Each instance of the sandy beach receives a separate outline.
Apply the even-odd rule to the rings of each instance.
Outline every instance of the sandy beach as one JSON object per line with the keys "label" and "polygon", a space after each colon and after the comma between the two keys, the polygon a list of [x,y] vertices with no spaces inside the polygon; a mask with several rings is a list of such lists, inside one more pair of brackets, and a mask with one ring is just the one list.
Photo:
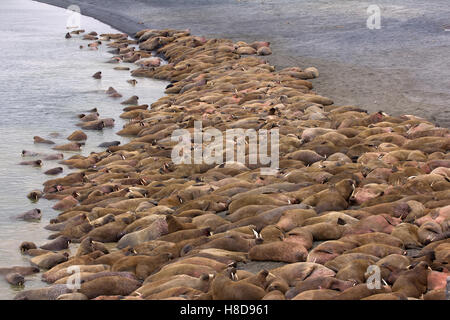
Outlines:
{"label": "sandy beach", "polygon": [[210,37],[220,37],[251,42],[263,39],[271,42],[274,54],[268,60],[278,68],[296,65],[300,67],[316,66],[322,74],[314,83],[315,90],[320,94],[333,98],[336,104],[348,104],[360,106],[372,112],[382,110],[395,115],[412,114],[424,117],[444,127],[450,127],[449,93],[450,83],[450,57],[447,53],[450,46],[450,32],[445,31],[450,22],[450,12],[447,0],[417,1],[402,0],[394,2],[383,0],[375,2],[381,8],[381,30],[369,30],[366,23],[368,16],[367,9],[371,2],[338,0],[328,1],[283,0],[273,1],[234,0],[216,1],[193,0],[183,1],[164,1],[62,0],[44,0],[43,2],[67,8],[71,4],[79,5],[83,14],[93,17],[131,35],[146,27],[158,29],[168,28],[189,29],[194,34]]}

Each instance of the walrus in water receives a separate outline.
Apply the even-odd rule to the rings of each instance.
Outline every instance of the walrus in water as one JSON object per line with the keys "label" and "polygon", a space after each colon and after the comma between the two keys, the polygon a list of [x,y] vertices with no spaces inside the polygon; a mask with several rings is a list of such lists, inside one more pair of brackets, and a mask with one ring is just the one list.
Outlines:
{"label": "walrus in water", "polygon": [[19,292],[14,298],[14,300],[56,300],[58,296],[67,293],[71,293],[72,290],[68,288],[67,284],[59,284],[48,287],[37,289],[32,289]]}
{"label": "walrus in water", "polygon": [[82,122],[85,122],[97,120],[99,116],[99,113],[97,112],[92,112],[94,113],[86,114],[79,114],[78,117]]}
{"label": "walrus in water", "polygon": [[120,103],[123,105],[137,105],[138,103],[138,101],[139,97],[135,95],[126,100]]}
{"label": "walrus in water", "polygon": [[119,295],[126,296],[130,294],[141,286],[141,284],[139,281],[123,277],[117,276],[108,276],[95,279],[81,284],[79,291],[90,299],[92,299],[102,295],[109,295],[107,296]]}
{"label": "walrus in water", "polygon": [[163,253],[163,254],[152,256],[137,255],[129,257],[124,257],[115,262],[112,267],[111,271],[129,271],[134,273],[138,279],[144,280],[145,279],[154,272],[160,267],[171,259],[172,259],[172,254],[168,253]]}
{"label": "walrus in water", "polygon": [[211,288],[212,294],[214,300],[261,300],[267,293],[260,287],[250,283],[246,282],[238,281],[234,281],[231,279],[232,275],[235,270],[234,268],[229,268],[216,275],[211,284]]}
{"label": "walrus in water", "polygon": [[72,142],[70,143],[53,147],[52,149],[56,150],[65,151],[81,151],[81,146],[82,148],[83,143],[77,142]]}

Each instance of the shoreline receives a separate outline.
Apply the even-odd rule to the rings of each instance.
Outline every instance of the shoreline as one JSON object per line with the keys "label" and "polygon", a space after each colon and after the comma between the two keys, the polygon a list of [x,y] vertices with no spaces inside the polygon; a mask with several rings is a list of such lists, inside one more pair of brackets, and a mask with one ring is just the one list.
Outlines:
{"label": "shoreline", "polygon": [[[448,234],[443,230],[434,238],[421,237],[420,244],[411,243],[400,231],[393,236],[394,228],[402,222],[418,227],[448,216],[448,183],[444,175],[450,164],[445,152],[450,149],[449,132],[413,116],[393,117],[380,112],[367,113],[355,107],[334,105],[332,100],[313,93],[311,81],[319,75],[315,68],[304,70],[294,67],[277,70],[264,60],[270,49],[266,42],[245,43],[190,35],[182,30],[148,31],[139,31],[140,48],[130,55],[120,54],[122,60],[155,52],[165,57],[169,64],[132,70],[132,76],[171,81],[163,96],[151,105],[151,110],[130,105],[120,117],[130,120],[118,134],[132,136],[133,140],[125,145],[108,147],[106,151],[72,159],[70,164],[81,170],[66,177],[45,181],[43,191],[56,199],[62,212],[51,223],[63,227],[51,237],[57,248],[66,237],[81,244],[76,256],[62,258],[57,252],[48,255],[65,261],[53,263],[43,277],[50,283],[65,278],[58,271],[73,265],[82,265],[87,274],[78,295],[54,285],[53,290],[23,291],[15,298],[39,297],[56,299],[62,293],[69,299],[139,299],[150,298],[229,299],[234,293],[242,299],[281,298],[267,288],[277,282],[294,296],[297,278],[316,272],[334,278],[338,269],[323,264],[348,251],[373,255],[376,261],[391,254],[402,256],[409,264],[417,262],[411,272],[405,270],[405,275],[427,279],[430,264],[439,275],[445,261],[439,260],[440,249],[445,253]],[[184,165],[173,164],[171,133],[177,129],[191,129],[197,119],[203,121],[206,127],[260,129],[280,128],[280,165],[276,174],[262,177],[260,170],[264,165],[240,163]],[[360,299],[381,293],[400,299],[407,297],[402,291],[391,293],[388,285],[374,292],[349,293],[354,284],[349,279],[341,280],[342,291],[322,290],[317,297]],[[185,274],[195,279],[178,292],[174,286],[162,291],[154,282]],[[418,245],[424,250],[436,250],[436,258],[427,264],[408,251]],[[250,290],[221,290],[232,284],[237,273],[239,278],[256,277],[257,284],[241,284]],[[109,46],[126,49],[132,42],[118,37]],[[255,274],[241,270],[243,261],[256,262]],[[101,243],[117,243],[118,254],[110,253]],[[326,248],[341,239],[345,247]],[[283,265],[279,266],[257,264],[269,260]],[[419,287],[412,295],[417,298],[426,291]],[[241,56],[238,52],[254,53]]]}
{"label": "shoreline", "polygon": [[[418,2],[401,2],[394,6],[385,1],[380,1],[383,11],[383,29],[371,34],[365,27],[365,12],[364,3],[355,2],[354,7],[344,1],[338,2],[335,8],[319,1],[315,4],[283,0],[262,4],[250,1],[224,1],[215,12],[200,0],[191,0],[179,6],[170,1],[165,4],[159,4],[153,0],[116,2],[108,0],[97,1],[87,0],[40,0],[39,2],[65,7],[74,4],[80,5],[82,13],[106,23],[127,34],[133,34],[140,29],[190,28],[193,33],[207,37],[228,38],[234,41],[251,41],[264,40],[272,42],[273,56],[269,57],[269,62],[279,69],[294,65],[301,67],[316,66],[321,72],[321,77],[313,82],[316,92],[331,97],[340,105],[355,105],[372,112],[381,110],[395,116],[402,114],[411,114],[423,117],[443,127],[450,127],[450,109],[447,104],[450,94],[446,89],[450,86],[450,71],[442,67],[450,62],[447,53],[449,48],[448,39],[450,33],[439,27],[446,21],[446,12],[441,10],[446,4],[440,0],[434,0],[433,9],[425,7]],[[256,25],[251,24],[252,19],[257,20]],[[274,16],[268,15],[272,9]]]}
{"label": "shoreline", "polygon": [[[43,172],[58,167],[64,168],[61,176],[76,171],[59,164],[57,160],[45,160],[43,154],[57,154],[57,151],[49,150],[46,144],[33,144],[33,136],[44,137],[58,145],[67,142],[66,137],[79,128],[75,125],[79,120],[79,116],[87,110],[89,105],[96,107],[103,118],[116,118],[116,129],[111,128],[98,132],[88,132],[88,137],[80,154],[84,156],[93,151],[98,152],[105,149],[98,146],[104,142],[120,140],[122,144],[128,142],[127,138],[118,137],[115,133],[128,120],[120,119],[122,108],[114,108],[114,98],[104,97],[104,90],[113,85],[124,97],[138,95],[143,103],[150,103],[161,96],[167,83],[149,79],[142,79],[135,87],[126,82],[129,78],[129,72],[109,70],[111,65],[104,63],[113,56],[105,50],[92,50],[86,47],[82,50],[76,44],[76,39],[64,41],[64,28],[59,28],[65,24],[67,15],[63,9],[27,0],[5,0],[0,4],[2,20],[1,27],[4,34],[4,44],[14,43],[15,50],[5,54],[4,58],[11,61],[2,74],[4,98],[4,111],[8,110],[8,117],[4,117],[1,122],[1,131],[7,151],[0,156],[2,185],[0,189],[3,195],[0,205],[3,209],[0,219],[1,224],[0,267],[7,267],[13,265],[28,265],[28,259],[17,250],[26,234],[27,240],[40,244],[47,242],[50,231],[44,229],[45,225],[59,213],[52,209],[53,201],[42,199],[37,203],[28,200],[26,195],[33,190],[42,188],[42,182],[50,177]],[[84,17],[83,21],[86,28],[102,32],[120,32],[90,17]],[[42,220],[29,222],[13,218],[19,214],[35,208],[41,209]],[[1,278],[0,287],[0,299],[12,299],[19,288],[13,288]],[[25,289],[30,289],[44,286],[40,279],[41,273],[26,278]],[[44,161],[41,167],[20,166],[19,162],[39,159]],[[87,80],[94,72],[105,68],[102,80],[92,82]],[[41,154],[30,159],[19,156],[24,149]],[[62,152],[65,158],[75,156],[75,152]],[[16,125],[25,123],[19,131]],[[32,52],[39,52],[39,57],[33,56]]]}

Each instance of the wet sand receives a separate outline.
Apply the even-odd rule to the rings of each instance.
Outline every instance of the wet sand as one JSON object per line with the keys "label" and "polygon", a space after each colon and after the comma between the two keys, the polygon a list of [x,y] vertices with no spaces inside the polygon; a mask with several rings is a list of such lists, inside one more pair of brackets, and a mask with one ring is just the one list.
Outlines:
{"label": "wet sand", "polygon": [[367,9],[371,2],[338,0],[328,1],[280,0],[276,1],[236,0],[207,1],[203,0],[173,1],[145,0],[141,1],[85,0],[41,0],[43,2],[63,7],[75,4],[80,6],[82,14],[94,17],[130,35],[144,28],[189,28],[193,34],[215,37],[222,37],[250,42],[263,39],[270,41],[273,52],[268,61],[278,68],[297,65],[301,67],[316,66],[322,74],[314,82],[316,92],[333,99],[337,105],[357,105],[372,112],[382,110],[394,115],[412,114],[424,117],[444,127],[450,127],[450,110],[448,103],[450,96],[450,57],[448,53],[450,45],[450,32],[446,31],[450,22],[450,12],[447,0],[434,0],[425,2],[417,0],[401,0],[394,2],[381,0],[376,3],[381,9],[381,30],[370,30],[366,27]]}

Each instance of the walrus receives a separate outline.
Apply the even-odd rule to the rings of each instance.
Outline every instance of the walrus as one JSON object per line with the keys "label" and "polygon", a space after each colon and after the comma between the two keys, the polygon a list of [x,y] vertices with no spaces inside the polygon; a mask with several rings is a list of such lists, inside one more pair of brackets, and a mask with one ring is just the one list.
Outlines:
{"label": "walrus", "polygon": [[261,300],[267,293],[261,288],[255,285],[248,283],[238,281],[236,282],[231,279],[232,268],[230,268],[221,273],[216,275],[211,284],[212,295],[214,300]]}
{"label": "walrus", "polygon": [[376,264],[380,268],[381,272],[381,277],[389,283],[391,282],[389,276],[394,272],[401,270],[405,270],[410,264],[410,258],[406,256],[402,255],[395,254],[391,254],[377,261]]}
{"label": "walrus", "polygon": [[196,227],[197,226],[191,223],[184,223],[179,219],[171,215],[167,215],[166,218],[168,233],[170,233],[182,230],[195,229]]}
{"label": "walrus", "polygon": [[323,277],[321,278],[309,279],[299,282],[295,287],[288,290],[285,294],[286,299],[291,299],[298,295],[299,293],[310,290],[325,289],[337,290],[337,292],[342,292],[351,287],[357,284],[352,281],[345,281],[341,280],[331,277]]}
{"label": "walrus", "polygon": [[402,223],[397,225],[391,233],[391,235],[399,239],[403,242],[406,249],[416,249],[421,248],[421,243],[419,242],[418,231],[419,228],[417,226],[407,223]]}
{"label": "walrus", "polygon": [[98,145],[98,147],[107,148],[111,146],[116,146],[120,145],[120,141],[112,141],[110,142],[104,142]]}
{"label": "walrus", "polygon": [[307,279],[314,279],[320,277],[331,277],[335,276],[335,272],[329,269],[322,265],[310,262],[295,262],[297,263],[288,264],[284,266],[270,270],[270,274],[272,274],[276,277],[284,280],[290,286],[295,286],[299,281],[303,281]]}
{"label": "walrus", "polygon": [[362,300],[407,300],[407,297],[401,293],[394,292],[392,293],[381,293],[372,295],[361,299]]}
{"label": "walrus", "polygon": [[23,241],[19,247],[19,250],[23,253],[29,250],[33,249],[37,249],[37,247],[35,243],[26,241],[24,243]]}
{"label": "walrus", "polygon": [[168,264],[164,269],[157,272],[149,276],[144,282],[144,284],[160,280],[165,279],[178,275],[183,274],[198,278],[202,276],[202,274],[211,274],[215,276],[216,272],[213,268],[206,266],[201,265],[185,264],[180,264],[182,263],[174,265]]}
{"label": "walrus", "polygon": [[10,284],[14,286],[23,286],[25,279],[21,274],[14,272],[13,272],[5,275],[5,280]]}
{"label": "walrus", "polygon": [[53,141],[42,138],[38,136],[35,136],[33,137],[34,143],[51,144],[56,144]]}
{"label": "walrus", "polygon": [[6,276],[8,274],[13,273],[17,273],[23,276],[31,275],[40,271],[39,268],[32,266],[12,266],[14,267],[0,268],[0,275]]}
{"label": "walrus", "polygon": [[[45,277],[43,277],[43,281],[47,282],[48,283],[53,283],[59,280],[60,279],[64,278],[73,274],[73,270],[69,271],[70,266],[61,269],[57,271],[51,273]],[[94,264],[92,265],[73,265],[73,267],[75,267],[81,272],[87,272],[95,274],[110,270],[110,266],[109,265],[99,264]]]}
{"label": "walrus", "polygon": [[21,155],[23,157],[32,157],[41,155],[39,153],[27,150],[22,150]]}
{"label": "walrus", "polygon": [[444,236],[445,238],[444,234],[443,229],[441,225],[434,221],[427,221],[420,226],[417,231],[418,241],[419,239],[420,243],[425,245],[431,242],[439,240],[441,240]]}
{"label": "walrus", "polygon": [[304,221],[309,218],[314,217],[318,214],[314,210],[308,209],[292,209],[294,210],[289,210],[284,212],[282,216],[276,225],[285,231],[289,231],[295,228],[295,227],[302,226]]}
{"label": "walrus", "polygon": [[279,200],[269,195],[252,195],[250,196],[237,199],[231,202],[228,209],[229,209],[230,215],[239,209],[249,205],[271,205],[280,206],[287,205],[289,201],[285,201]]}
{"label": "walrus", "polygon": [[242,219],[247,217],[251,217],[268,210],[276,208],[276,206],[272,205],[247,205],[237,210],[233,213],[226,216],[226,219],[232,222],[236,222]]}
{"label": "walrus", "polygon": [[111,222],[115,221],[115,215],[111,213],[110,213],[103,216],[102,216],[95,220],[90,222],[91,225],[95,228],[102,226]]}
{"label": "walrus", "polygon": [[55,167],[57,168],[53,168],[48,170],[44,172],[44,174],[49,175],[55,175],[59,174],[63,172],[63,168],[61,167]]}
{"label": "walrus", "polygon": [[139,97],[135,95],[126,100],[120,103],[123,105],[137,105],[138,103],[138,101]]}
{"label": "walrus", "polygon": [[18,164],[21,165],[30,165],[34,167],[41,167],[43,163],[42,164],[42,160],[38,159],[38,160],[27,161],[23,161]]}
{"label": "walrus", "polygon": [[331,300],[335,298],[335,297],[339,295],[339,292],[334,290],[322,288],[320,289],[316,289],[304,291],[292,298],[292,300]]}
{"label": "walrus", "polygon": [[121,238],[117,244],[117,248],[121,249],[130,246],[132,247],[144,242],[156,239],[168,233],[167,224],[164,219],[159,219],[154,221],[151,225],[142,230],[136,231],[125,235]]}
{"label": "walrus", "polygon": [[34,208],[36,209],[33,209],[23,213],[16,216],[15,215],[15,219],[23,220],[27,221],[31,221],[40,220],[42,216],[42,213],[40,209]]}
{"label": "walrus", "polygon": [[163,235],[159,237],[159,240],[173,242],[177,243],[187,239],[192,239],[203,236],[207,236],[210,235],[210,228],[202,228],[200,229],[196,229],[180,230],[169,234]]}
{"label": "walrus", "polygon": [[51,154],[43,156],[42,160],[59,160],[64,158],[64,155],[61,153],[57,154]]}
{"label": "walrus", "polygon": [[[134,280],[138,280],[135,274],[131,272],[115,272],[107,270],[104,271],[97,272],[91,273],[85,273],[84,277],[81,278],[81,283],[87,282],[95,279],[104,277],[115,276],[122,277]],[[68,281],[64,279],[60,279],[59,281],[64,281],[62,280]]]}
{"label": "walrus", "polygon": [[[51,220],[49,224],[44,227],[46,230],[55,231],[62,231],[78,225],[82,224],[86,222],[87,218],[86,214],[83,212],[77,212],[75,211],[71,216],[71,217],[68,216],[69,212],[66,213],[65,219],[61,219]],[[57,222],[61,220],[65,220],[60,222]],[[57,217],[60,218],[62,217]]]}
{"label": "walrus", "polygon": [[286,300],[286,298],[282,291],[276,290],[272,290],[263,297],[262,300]]}
{"label": "walrus", "polygon": [[370,232],[368,233],[347,235],[340,238],[339,241],[349,242],[354,243],[358,246],[371,243],[377,243],[384,244],[401,248],[405,247],[404,246],[403,241],[391,235],[385,233],[379,232]]}
{"label": "walrus", "polygon": [[94,229],[87,233],[86,237],[90,237],[93,241],[106,242],[116,242],[121,238],[121,234],[123,230],[127,225],[124,221],[120,220],[116,220],[107,224]]}
{"label": "walrus", "polygon": [[432,290],[423,295],[423,300],[449,300],[448,289],[439,289],[437,290]]}
{"label": "walrus", "polygon": [[26,290],[20,292],[14,296],[14,300],[56,300],[57,297],[63,294],[71,293],[71,289],[68,288],[66,284],[58,284],[60,285],[55,285],[48,287],[38,289],[34,289]]}
{"label": "walrus", "polygon": [[86,237],[85,239],[81,241],[76,253],[75,256],[83,256],[83,255],[91,253],[98,250],[106,254],[109,254],[109,251],[103,243],[94,241],[89,237]]}
{"label": "walrus", "polygon": [[164,253],[159,255],[153,256],[148,256],[138,255],[129,257],[125,257],[115,262],[112,267],[112,271],[129,271],[135,273],[138,279],[144,280],[151,274],[155,271],[163,264],[170,260],[173,256],[170,254]]}
{"label": "walrus", "polygon": [[[225,269],[228,265],[222,262],[221,262],[216,259],[214,259],[214,256],[207,257],[207,255],[203,256],[197,256],[185,255],[185,256],[175,259],[177,260],[173,262],[169,265],[184,264],[189,264],[207,266],[212,268],[216,271],[219,272]],[[228,264],[229,265],[233,265],[236,263],[232,262]],[[162,271],[167,266],[163,266],[161,269]]]}
{"label": "walrus", "polygon": [[345,252],[356,247],[356,244],[352,243],[345,242],[338,240],[329,240],[319,244],[313,249],[309,252],[306,261],[311,262],[315,262],[320,264],[324,264],[329,261],[335,258]]}
{"label": "walrus", "polygon": [[68,195],[70,196],[67,196],[62,199],[54,205],[51,207],[55,210],[60,210],[62,211],[67,210],[74,207],[78,204],[79,204],[78,200],[72,195]]}
{"label": "walrus", "polygon": [[251,248],[249,252],[249,259],[256,261],[277,261],[289,263],[300,262],[305,261],[308,253],[304,246],[292,242],[280,241],[276,241],[278,242],[265,243],[257,245]]}
{"label": "walrus", "polygon": [[409,270],[404,271],[397,279],[394,283],[392,287],[392,291],[402,293],[406,296],[409,297],[419,298],[422,294],[426,292],[427,288],[427,279],[430,269],[427,263],[422,261],[418,263],[415,267]]}
{"label": "walrus", "polygon": [[200,278],[193,277],[186,275],[181,275],[177,275],[169,279],[164,279],[160,281],[150,282],[142,286],[132,293],[132,295],[137,295],[141,296],[145,298],[150,295],[155,294],[168,289],[175,287],[183,286],[188,287],[205,292],[209,289],[212,278],[209,274],[202,274]]}
{"label": "walrus", "polygon": [[427,278],[427,289],[430,290],[437,290],[446,288],[447,284],[447,279],[449,278],[450,280],[450,272],[449,272],[430,271]]}
{"label": "walrus", "polygon": [[94,113],[84,114],[79,114],[78,117],[83,122],[93,121],[98,119],[99,115],[99,113],[97,112],[92,112]]}
{"label": "walrus", "polygon": [[66,249],[69,247],[70,240],[68,237],[62,236],[60,236],[58,237],[52,241],[40,246],[41,249],[53,251],[58,251]]}
{"label": "walrus", "polygon": [[85,295],[88,299],[92,299],[97,297],[101,295],[120,295],[124,296],[128,295],[140,287],[140,282],[136,280],[126,278],[117,276],[111,276],[107,277],[103,277],[92,280],[81,284],[81,289],[80,287],[79,292]]}
{"label": "walrus", "polygon": [[390,293],[392,292],[390,287],[388,286],[382,286],[379,288],[370,289],[366,283],[362,283],[349,288],[344,291],[333,298],[335,300],[360,300],[366,297],[368,297],[376,294],[385,293]]}
{"label": "walrus", "polygon": [[88,300],[88,297],[81,293],[76,292],[74,293],[67,293],[59,295],[56,299],[57,300]]}
{"label": "walrus", "polygon": [[95,73],[92,77],[96,79],[101,79],[102,75],[102,73],[103,72],[99,71]]}
{"label": "walrus", "polygon": [[232,235],[220,237],[210,241],[205,244],[198,246],[198,249],[205,249],[210,248],[221,249],[231,251],[247,252],[255,245],[263,242],[262,238],[252,239],[247,239],[237,234],[230,234]]}
{"label": "walrus", "polygon": [[336,279],[347,281],[353,281],[357,283],[364,283],[366,280],[366,274],[368,269],[372,262],[365,260],[357,259],[350,262],[343,267],[338,271],[336,275]]}
{"label": "walrus", "polygon": [[364,253],[376,256],[380,258],[382,258],[392,254],[406,255],[406,251],[400,248],[388,245],[383,244],[369,243],[350,250],[346,251],[346,253]]}
{"label": "walrus", "polygon": [[29,201],[36,202],[43,196],[43,195],[42,191],[38,190],[33,190],[27,194],[27,198],[31,200]]}
{"label": "walrus", "polygon": [[50,269],[55,266],[59,264],[68,260],[68,254],[66,253],[55,253],[52,252],[34,257],[29,261],[33,265],[43,269]]}
{"label": "walrus", "polygon": [[52,149],[56,150],[67,151],[80,151],[83,144],[78,142],[72,142],[70,143],[53,147]]}
{"label": "walrus", "polygon": [[72,266],[82,265],[93,264],[96,258],[97,258],[103,255],[103,253],[99,251],[97,251],[78,257],[72,257],[64,262],[61,262],[42,274],[42,278],[45,282],[46,279],[51,277],[59,271],[65,268]]}

